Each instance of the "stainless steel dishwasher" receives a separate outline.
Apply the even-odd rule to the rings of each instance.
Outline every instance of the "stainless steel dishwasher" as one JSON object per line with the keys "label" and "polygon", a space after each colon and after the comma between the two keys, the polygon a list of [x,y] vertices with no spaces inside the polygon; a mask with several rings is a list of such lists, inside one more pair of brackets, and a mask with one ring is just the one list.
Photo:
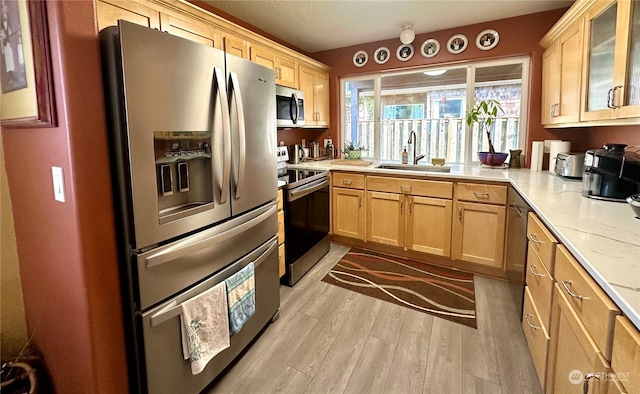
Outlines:
{"label": "stainless steel dishwasher", "polygon": [[506,264],[506,273],[508,278],[513,284],[512,288],[513,298],[515,304],[519,319],[521,319],[524,291],[524,284],[526,264],[527,246],[527,226],[528,214],[532,209],[514,189],[510,186],[508,194],[508,204],[507,222],[508,220],[507,235]]}

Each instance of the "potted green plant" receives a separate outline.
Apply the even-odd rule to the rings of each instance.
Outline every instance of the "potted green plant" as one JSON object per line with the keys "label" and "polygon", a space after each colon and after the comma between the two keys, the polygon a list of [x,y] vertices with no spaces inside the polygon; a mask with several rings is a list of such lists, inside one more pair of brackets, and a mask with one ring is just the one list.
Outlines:
{"label": "potted green plant", "polygon": [[349,142],[344,144],[344,148],[342,152],[345,156],[346,159],[361,159],[362,153],[362,151],[366,151],[366,148],[362,146],[358,145],[354,145],[354,143],[353,142]]}
{"label": "potted green plant", "polygon": [[482,164],[494,166],[502,166],[508,155],[508,153],[496,152],[491,139],[491,127],[495,122],[499,113],[504,114],[504,111],[499,101],[491,99],[479,100],[470,111],[466,114],[466,122],[468,126],[472,126],[473,124],[482,122],[485,133],[487,137],[489,148],[489,152],[478,152],[478,156],[479,160]]}

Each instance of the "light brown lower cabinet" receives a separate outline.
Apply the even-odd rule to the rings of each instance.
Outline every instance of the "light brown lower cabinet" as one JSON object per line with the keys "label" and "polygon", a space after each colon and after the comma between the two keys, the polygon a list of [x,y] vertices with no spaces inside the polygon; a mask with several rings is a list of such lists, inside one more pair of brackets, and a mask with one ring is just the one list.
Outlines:
{"label": "light brown lower cabinet", "polygon": [[452,222],[452,255],[454,259],[475,263],[491,267],[499,268],[503,267],[506,210],[506,206],[456,201],[454,205],[454,210]]}
{"label": "light brown lower cabinet", "polygon": [[452,204],[451,200],[431,198],[415,196],[407,196],[408,204],[408,208],[406,216],[407,221],[405,245],[407,249],[446,257],[450,257],[451,243],[451,226]]}
{"label": "light brown lower cabinet", "polygon": [[361,240],[365,240],[364,217],[364,190],[342,188],[334,187],[332,190],[332,220],[333,234]]}
{"label": "light brown lower cabinet", "polygon": [[546,369],[549,343],[550,339],[548,332],[543,323],[528,285],[525,289],[522,323],[523,331],[528,345],[541,387],[544,387],[546,376]]}
{"label": "light brown lower cabinet", "polygon": [[394,246],[403,246],[404,236],[404,219],[405,199],[404,195],[395,193],[374,192],[368,191],[366,204],[367,210],[367,214],[366,218],[367,228],[366,236],[368,241]]}
{"label": "light brown lower cabinet", "polygon": [[573,309],[569,301],[560,286],[556,282],[553,299],[551,326],[550,334],[551,338],[547,370],[548,374],[546,385],[546,394],[554,393],[563,394],[577,393],[604,394],[609,386],[607,382],[607,374],[611,371],[608,363],[594,342],[578,316]]}
{"label": "light brown lower cabinet", "polygon": [[402,247],[406,250],[411,250],[419,252],[448,257],[450,256],[452,200],[450,200],[399,194],[395,193],[374,192],[368,191],[367,196],[367,241],[388,245]]}

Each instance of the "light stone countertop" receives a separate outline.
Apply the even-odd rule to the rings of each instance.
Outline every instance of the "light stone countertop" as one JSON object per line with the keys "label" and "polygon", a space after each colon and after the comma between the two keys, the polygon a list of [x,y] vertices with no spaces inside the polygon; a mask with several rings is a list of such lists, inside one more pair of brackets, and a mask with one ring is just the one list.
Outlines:
{"label": "light stone countertop", "polygon": [[529,204],[538,216],[558,239],[573,255],[636,327],[640,330],[640,219],[636,219],[630,206],[624,203],[602,201],[586,198],[581,195],[581,181],[563,180],[545,171],[537,172],[526,169],[499,169],[482,167],[474,165],[463,165],[451,164],[451,173],[424,172],[382,169],[373,168],[381,162],[377,161],[366,167],[360,166],[332,165],[330,160],[323,160],[287,166],[291,168],[321,169],[393,175],[411,175],[416,178],[425,178],[436,179],[441,178],[479,180],[510,183]]}

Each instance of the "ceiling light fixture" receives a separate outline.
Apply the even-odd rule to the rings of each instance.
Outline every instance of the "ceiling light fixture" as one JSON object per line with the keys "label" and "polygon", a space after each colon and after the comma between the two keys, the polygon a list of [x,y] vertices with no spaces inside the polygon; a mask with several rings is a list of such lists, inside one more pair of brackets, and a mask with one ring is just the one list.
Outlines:
{"label": "ceiling light fixture", "polygon": [[426,71],[422,72],[426,75],[431,76],[438,76],[444,74],[448,70],[444,69],[438,69],[440,70],[434,70]]}
{"label": "ceiling light fixture", "polygon": [[400,34],[400,41],[404,44],[408,44],[412,43],[415,37],[415,33],[413,30],[413,24],[406,24],[402,26],[402,30]]}

